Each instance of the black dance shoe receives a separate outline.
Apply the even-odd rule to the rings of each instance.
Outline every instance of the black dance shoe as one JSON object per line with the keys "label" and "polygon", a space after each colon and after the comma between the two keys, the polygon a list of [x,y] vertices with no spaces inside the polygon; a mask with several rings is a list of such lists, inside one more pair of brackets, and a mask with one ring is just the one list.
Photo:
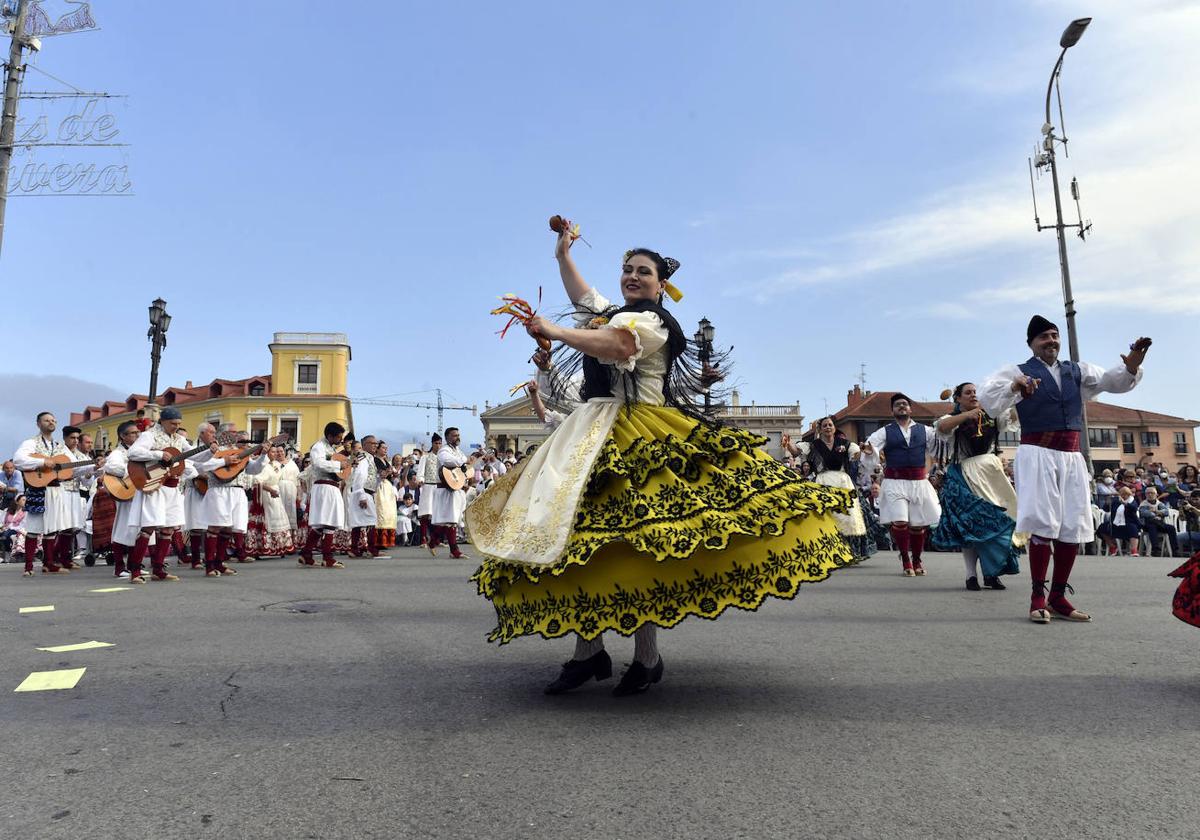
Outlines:
{"label": "black dance shoe", "polygon": [[634,661],[625,672],[617,686],[613,690],[613,696],[627,696],[645,692],[651,684],[661,681],[664,669],[663,661],[660,655],[658,662],[652,669],[648,669],[641,663]]}
{"label": "black dance shoe", "polygon": [[544,688],[544,693],[548,695],[557,695],[579,687],[593,677],[598,681],[610,678],[612,674],[612,665],[610,657],[606,651],[602,650],[588,659],[580,661],[572,659],[563,664],[561,674]]}
{"label": "black dance shoe", "polygon": [[981,589],[977,576],[972,576],[966,580],[966,589],[970,591],[980,591]]}
{"label": "black dance shoe", "polygon": [[997,576],[985,576],[984,581],[984,585],[993,590],[1005,590],[1007,588]]}

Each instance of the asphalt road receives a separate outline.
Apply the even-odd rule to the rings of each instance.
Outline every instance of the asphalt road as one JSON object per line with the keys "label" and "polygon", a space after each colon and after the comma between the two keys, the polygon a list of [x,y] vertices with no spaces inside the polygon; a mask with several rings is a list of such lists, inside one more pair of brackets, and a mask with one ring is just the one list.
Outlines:
{"label": "asphalt road", "polygon": [[[663,683],[640,697],[613,698],[610,680],[558,698],[540,692],[572,650],[568,642],[523,639],[501,648],[484,642],[494,616],[467,580],[475,565],[405,549],[389,560],[351,560],[346,570],[301,569],[292,561],[260,561],[234,579],[205,579],[189,569],[181,582],[90,593],[113,583],[101,566],[59,577],[20,578],[20,567],[0,564],[0,763],[5,779],[0,838],[292,838],[509,837],[634,838],[1194,838],[1200,834],[1200,632],[1170,617],[1171,559],[1081,558],[1074,577],[1077,604],[1096,616],[1091,625],[1028,623],[1024,582],[1004,592],[965,592],[958,555],[930,554],[928,578],[904,579],[890,554],[802,590],[795,602],[772,601],[756,614],[732,613],[714,624],[693,619],[659,637],[667,672]],[[31,671],[87,667],[74,689],[14,694]],[[58,654],[35,649],[92,640],[115,643],[115,647]],[[631,641],[609,638],[615,664],[630,660]],[[55,611],[19,615],[19,607],[43,605]]]}

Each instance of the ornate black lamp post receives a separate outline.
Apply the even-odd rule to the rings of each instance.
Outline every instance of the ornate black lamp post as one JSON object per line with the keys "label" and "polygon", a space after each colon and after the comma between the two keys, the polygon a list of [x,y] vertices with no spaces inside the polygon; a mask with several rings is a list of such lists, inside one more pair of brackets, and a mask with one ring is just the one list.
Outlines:
{"label": "ornate black lamp post", "polygon": [[149,308],[149,315],[150,327],[146,336],[152,345],[151,354],[151,375],[147,405],[148,413],[150,408],[157,409],[156,401],[157,391],[158,368],[161,356],[161,352],[166,346],[166,334],[172,318],[165,310],[166,302],[160,298],[156,298]]}
{"label": "ornate black lamp post", "polygon": [[714,376],[710,365],[714,343],[715,333],[715,326],[705,317],[699,321],[698,329],[693,337],[699,349],[699,357],[702,367],[702,383],[704,387],[704,409],[706,414],[711,413],[711,401],[710,394],[711,386],[714,382],[719,381],[720,376]]}

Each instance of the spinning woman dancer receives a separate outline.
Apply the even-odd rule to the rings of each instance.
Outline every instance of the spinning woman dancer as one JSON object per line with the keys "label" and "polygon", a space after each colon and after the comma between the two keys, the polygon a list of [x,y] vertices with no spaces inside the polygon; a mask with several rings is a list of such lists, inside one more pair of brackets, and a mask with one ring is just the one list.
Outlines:
{"label": "spinning woman dancer", "polygon": [[[670,280],[679,263],[642,248],[626,252],[619,280],[624,306],[613,305],[583,280],[569,253],[573,237],[569,223],[559,235],[556,253],[564,286],[575,307],[576,328],[564,328],[536,315],[528,324],[530,334],[562,343],[556,381],[565,383],[578,365],[582,367],[581,403],[533,454],[502,476],[466,510],[466,530],[484,559],[473,579],[495,608],[499,623],[489,638],[503,643],[521,635],[575,636],[575,653],[544,691],[554,695],[611,675],[612,665],[601,635],[608,630],[635,637],[634,661],[612,693],[619,696],[640,693],[662,678],[664,667],[656,645],[656,628],[671,628],[692,614],[714,620],[730,607],[754,611],[769,596],[793,599],[801,582],[820,581],[851,560],[832,513],[849,511],[851,498],[846,491],[807,484],[760,449],[764,438],[716,424],[694,406],[706,377],[675,318],[663,306],[663,294],[679,295]],[[555,387],[554,400],[561,401],[566,389]]]}

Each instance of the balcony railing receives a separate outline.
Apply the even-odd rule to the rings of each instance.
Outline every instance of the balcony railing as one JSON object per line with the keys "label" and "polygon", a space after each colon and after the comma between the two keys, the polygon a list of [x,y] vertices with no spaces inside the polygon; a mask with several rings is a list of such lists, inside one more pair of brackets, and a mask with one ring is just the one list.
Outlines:
{"label": "balcony railing", "polygon": [[344,345],[348,345],[348,338],[346,333],[295,332],[294,332],[276,332],[272,343],[279,344]]}
{"label": "balcony railing", "polygon": [[758,405],[722,406],[716,413],[720,416],[762,417],[783,415],[790,416],[802,416],[800,406],[796,404],[789,405]]}

